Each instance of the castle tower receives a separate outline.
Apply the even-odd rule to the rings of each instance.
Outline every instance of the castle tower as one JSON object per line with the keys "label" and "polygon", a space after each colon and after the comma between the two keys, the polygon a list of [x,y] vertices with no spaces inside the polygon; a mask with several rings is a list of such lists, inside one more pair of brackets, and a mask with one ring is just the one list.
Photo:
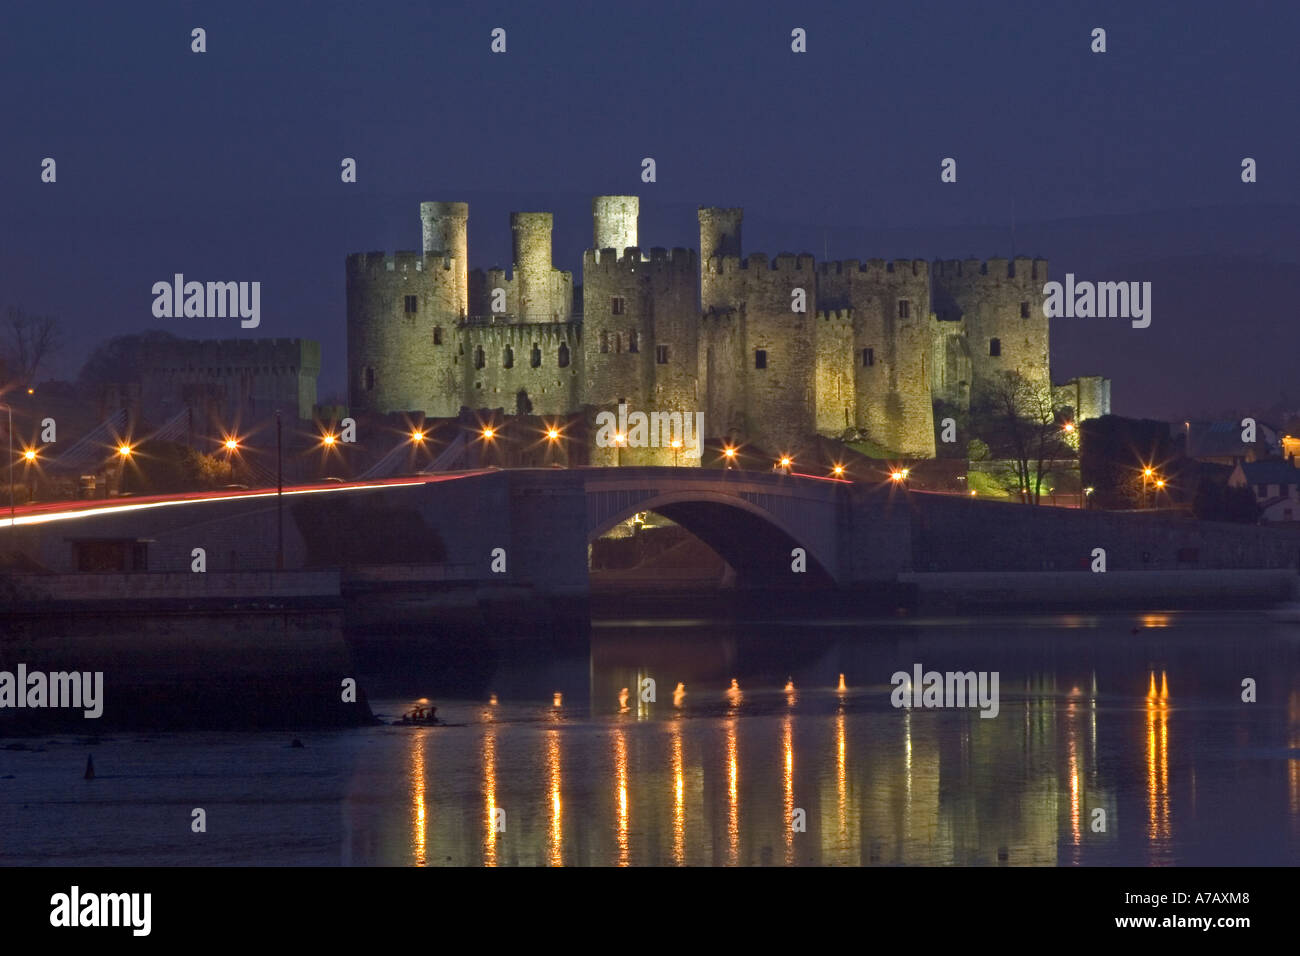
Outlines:
{"label": "castle tower", "polygon": [[460,320],[460,286],[451,257],[438,253],[397,252],[393,255],[377,252],[347,256],[347,320],[349,405],[355,410],[384,414],[397,411],[419,411],[431,416],[455,416],[463,400],[462,376],[457,368],[457,324]]}
{"label": "castle tower", "polygon": [[638,245],[639,198],[635,196],[596,196],[592,203],[594,248],[599,255],[599,250],[613,248],[619,256],[628,248]]}
{"label": "castle tower", "polygon": [[422,252],[435,253],[451,258],[457,285],[457,299],[461,318],[467,314],[468,302],[468,258],[467,235],[468,204],[463,202],[422,202],[420,208],[422,232]]}
{"label": "castle tower", "polygon": [[[586,251],[583,276],[584,311],[582,336],[585,404],[603,410],[616,410],[620,401],[626,401],[629,410],[651,415],[693,415],[698,409],[695,385],[698,349],[698,316],[695,305],[698,260],[693,250],[652,248],[645,257],[638,247]],[[592,465],[698,465],[700,459],[677,453],[659,440],[652,445],[630,445],[622,449],[592,446],[589,450]]]}
{"label": "castle tower", "polygon": [[511,213],[511,224],[513,243],[514,278],[516,287],[518,318],[533,321],[559,317],[552,305],[552,233],[553,217],[551,213],[537,212]]}
{"label": "castle tower", "polygon": [[722,306],[718,300],[719,290],[713,277],[715,273],[710,262],[716,257],[730,257],[739,259],[742,255],[741,235],[743,215],[743,208],[698,207],[698,216],[700,231],[701,297],[702,307],[706,310],[712,306]]}
{"label": "castle tower", "polygon": [[1049,320],[1043,315],[1043,287],[1048,277],[1048,262],[1019,256],[1011,262],[1004,258],[990,258],[986,263],[975,259],[942,261],[934,263],[933,286],[934,310],[938,319],[963,322],[969,351],[971,398],[985,385],[993,382],[1002,371],[1017,371],[1038,387],[1050,388],[1049,367]]}

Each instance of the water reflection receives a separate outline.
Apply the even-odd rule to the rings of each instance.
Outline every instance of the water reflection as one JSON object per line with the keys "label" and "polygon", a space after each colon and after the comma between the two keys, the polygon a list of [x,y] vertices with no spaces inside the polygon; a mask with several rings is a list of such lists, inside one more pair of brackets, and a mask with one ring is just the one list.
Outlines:
{"label": "water reflection", "polygon": [[1154,860],[1166,860],[1165,848],[1170,838],[1169,803],[1168,739],[1168,695],[1167,674],[1161,671],[1160,688],[1157,692],[1155,672],[1150,674],[1150,684],[1146,700],[1148,827],[1148,838],[1152,845]]}
{"label": "water reflection", "polygon": [[563,866],[563,840],[562,817],[560,740],[560,731],[553,729],[546,731],[546,751],[547,771],[549,784],[550,824],[548,835],[548,863],[552,866]]}
{"label": "water reflection", "polygon": [[[438,701],[448,728],[384,728],[355,787],[381,808],[390,794],[402,794],[400,823],[356,797],[349,820],[352,861],[424,865],[427,860],[535,865],[994,864],[1300,863],[1300,643],[1262,631],[1250,645],[1223,650],[1221,624],[1181,615],[1163,615],[1135,642],[1132,620],[1077,622],[1072,628],[988,625],[864,634],[816,643],[800,657],[777,643],[723,638],[724,648],[706,648],[711,635],[698,628],[700,666],[670,672],[663,661],[636,665],[634,654],[653,655],[653,643],[620,644],[621,670],[593,670],[591,702],[510,701],[492,707]],[[977,709],[891,707],[889,675],[918,661],[941,670],[998,670],[1003,689],[997,718],[981,718]],[[1221,677],[1229,659],[1234,673],[1260,674],[1260,703],[1246,706]],[[672,703],[617,698],[623,685],[633,694],[645,678],[672,689]],[[400,743],[400,780],[388,787],[387,742]],[[1218,832],[1224,819],[1237,820],[1230,842]],[[509,812],[510,830],[498,828],[500,811]],[[806,833],[791,826],[800,809]],[[482,839],[462,845],[477,828]]]}

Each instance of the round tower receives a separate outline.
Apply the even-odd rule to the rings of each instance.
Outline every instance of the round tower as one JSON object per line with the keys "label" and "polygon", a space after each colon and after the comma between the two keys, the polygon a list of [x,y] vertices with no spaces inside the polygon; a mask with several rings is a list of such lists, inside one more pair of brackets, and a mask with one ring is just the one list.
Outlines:
{"label": "round tower", "polygon": [[612,248],[621,256],[627,248],[638,246],[639,197],[633,196],[598,196],[593,198],[593,249],[598,250]]}
{"label": "round tower", "polygon": [[461,316],[467,315],[468,305],[468,267],[467,234],[468,204],[463,202],[422,202],[420,208],[422,232],[422,252],[427,253],[440,253],[452,259],[457,284],[458,302]]}
{"label": "round tower", "polygon": [[742,256],[742,230],[743,208],[698,207],[698,215],[700,230],[700,262],[705,263],[715,256]]}
{"label": "round tower", "polygon": [[378,252],[347,256],[347,329],[349,381],[349,405],[355,410],[385,414],[397,411],[419,411],[431,416],[455,416],[462,403],[461,377],[457,368],[457,283],[449,256],[400,251],[392,255]]}
{"label": "round tower", "polygon": [[514,278],[517,294],[519,318],[535,320],[552,317],[552,272],[551,245],[553,218],[552,213],[538,212],[513,212],[511,216],[513,246]]}
{"label": "round tower", "polygon": [[934,310],[939,318],[962,319],[969,347],[972,398],[986,386],[996,382],[1000,373],[1016,371],[1039,388],[1049,388],[1049,323],[1042,310],[1048,266],[1047,260],[1021,257],[1011,261],[994,257],[985,262],[974,259],[937,262],[934,278]]}

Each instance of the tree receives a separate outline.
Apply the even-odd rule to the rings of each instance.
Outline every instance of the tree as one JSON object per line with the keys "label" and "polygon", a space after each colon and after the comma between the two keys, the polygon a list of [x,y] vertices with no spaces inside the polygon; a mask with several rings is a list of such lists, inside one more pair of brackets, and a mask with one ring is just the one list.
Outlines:
{"label": "tree", "polygon": [[35,384],[37,373],[61,346],[63,339],[58,320],[52,315],[30,315],[17,307],[9,307],[0,334],[0,354],[9,376],[17,380],[18,385],[25,387]]}
{"label": "tree", "polygon": [[1063,427],[1065,423],[1060,408],[1054,401],[1050,385],[1029,380],[1017,371],[1001,373],[979,391],[973,404],[972,417],[994,457],[1009,460],[1017,492],[1026,504],[1039,505],[1044,484],[1058,462],[1074,459],[1075,455]]}

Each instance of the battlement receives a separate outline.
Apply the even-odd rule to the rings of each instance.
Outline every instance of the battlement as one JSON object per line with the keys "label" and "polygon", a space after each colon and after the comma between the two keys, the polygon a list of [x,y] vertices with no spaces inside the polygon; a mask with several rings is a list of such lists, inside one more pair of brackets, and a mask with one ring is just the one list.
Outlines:
{"label": "battlement", "polygon": [[934,273],[937,278],[949,280],[954,279],[972,280],[985,275],[999,279],[1011,278],[1023,282],[1044,282],[1047,278],[1048,260],[1041,258],[1017,257],[1010,261],[1002,257],[992,257],[985,261],[973,258],[962,260],[934,260]]}
{"label": "battlement", "polygon": [[709,260],[708,267],[709,274],[720,275],[737,274],[741,272],[802,272],[813,273],[815,269],[815,258],[809,253],[796,254],[782,253],[771,259],[765,254],[756,253],[742,259],[735,256],[717,256]]}
{"label": "battlement", "polygon": [[247,339],[230,338],[226,339],[180,339],[146,343],[142,348],[141,366],[162,371],[183,371],[221,367],[248,368],[299,368],[312,374],[319,372],[321,352],[319,342],[310,339],[288,338]]}
{"label": "battlement", "polygon": [[450,282],[455,278],[455,259],[441,252],[422,252],[406,250],[393,253],[379,252],[355,253],[347,256],[346,264],[348,276],[375,276],[386,273],[406,273],[413,272],[446,273]]}
{"label": "battlement", "polygon": [[673,248],[653,247],[646,254],[639,247],[631,246],[623,250],[622,254],[611,248],[599,250],[589,249],[584,253],[584,274],[642,273],[649,272],[678,273],[694,277],[697,267],[697,257],[694,250],[680,247]]}
{"label": "battlement", "polygon": [[561,342],[574,343],[581,340],[582,323],[579,319],[558,322],[541,319],[534,321],[501,321],[501,316],[486,317],[474,317],[457,325],[457,330],[466,346],[486,345],[526,347],[535,342]]}
{"label": "battlement", "polygon": [[857,273],[879,278],[891,276],[906,277],[925,277],[929,275],[929,264],[927,260],[913,259],[904,259],[886,260],[875,258],[863,262],[855,259],[819,263],[817,270],[822,275],[837,275]]}
{"label": "battlement", "polygon": [[818,310],[817,317],[822,320],[832,324],[851,324],[853,317],[853,310],[850,308],[843,308],[839,309],[832,309]]}

